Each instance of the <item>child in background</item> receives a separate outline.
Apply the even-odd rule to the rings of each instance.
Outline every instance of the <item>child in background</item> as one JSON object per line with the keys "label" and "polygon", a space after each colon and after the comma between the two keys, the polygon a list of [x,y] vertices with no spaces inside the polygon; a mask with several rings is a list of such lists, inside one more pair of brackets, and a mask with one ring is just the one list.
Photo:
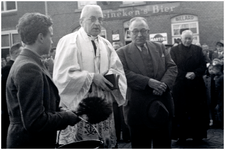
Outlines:
{"label": "child in background", "polygon": [[208,67],[207,71],[206,69],[206,73],[203,77],[205,83],[206,89],[207,99],[207,103],[209,115],[209,126],[212,126],[213,124],[213,112],[215,104],[212,101],[211,97],[213,80],[214,76],[213,71],[213,66],[211,63]]}
{"label": "child in background", "polygon": [[214,106],[215,117],[214,115],[215,121],[214,120],[215,124],[215,127],[222,128],[223,128],[223,102],[224,98],[223,93],[224,89],[223,84],[224,79],[223,78],[223,65],[219,64],[215,64],[217,65],[213,65],[212,72],[213,70],[214,77],[213,79],[215,84],[214,85],[214,91],[211,92],[214,92],[214,97],[211,98],[214,100],[215,100],[216,104],[215,108]]}

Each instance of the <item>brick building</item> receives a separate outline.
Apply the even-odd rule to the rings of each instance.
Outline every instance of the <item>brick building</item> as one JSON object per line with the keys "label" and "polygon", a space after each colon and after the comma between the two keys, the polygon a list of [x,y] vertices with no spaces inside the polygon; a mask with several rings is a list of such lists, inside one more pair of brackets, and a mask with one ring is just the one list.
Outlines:
{"label": "brick building", "polygon": [[30,12],[38,12],[52,16],[53,22],[53,29],[54,34],[53,38],[54,46],[56,47],[58,41],[62,36],[75,31],[80,28],[79,19],[82,7],[88,3],[100,5],[103,9],[104,19],[103,28],[101,34],[111,42],[114,43],[120,42],[124,45],[130,42],[128,27],[128,23],[129,19],[135,16],[141,16],[146,18],[149,23],[150,31],[149,40],[156,41],[160,41],[166,44],[173,44],[175,39],[179,38],[180,32],[184,29],[189,29],[193,31],[194,35],[194,43],[207,44],[212,49],[214,49],[216,42],[224,38],[224,1],[200,1],[196,2],[192,1],[135,1],[131,2],[127,1],[72,1],[64,1],[66,2],[58,1],[8,1],[2,2],[2,27],[1,31],[2,37],[2,57],[6,57],[9,47],[14,43],[20,40],[16,30],[16,24],[18,23],[18,19],[25,13]]}

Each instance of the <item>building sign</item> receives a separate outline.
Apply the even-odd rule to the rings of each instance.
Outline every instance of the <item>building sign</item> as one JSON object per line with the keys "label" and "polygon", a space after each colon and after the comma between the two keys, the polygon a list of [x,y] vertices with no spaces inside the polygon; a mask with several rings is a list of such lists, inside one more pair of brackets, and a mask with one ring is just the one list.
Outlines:
{"label": "building sign", "polygon": [[148,5],[132,7],[120,8],[116,10],[103,10],[104,19],[120,18],[127,17],[131,17],[147,15],[156,14],[166,13],[170,13],[174,11],[175,8],[179,7],[180,3],[163,3],[165,4],[152,5]]}
{"label": "building sign", "polygon": [[164,44],[168,44],[167,35],[167,33],[158,33],[154,34],[150,34],[150,41],[159,42]]}
{"label": "building sign", "polygon": [[112,40],[115,41],[120,40],[120,35],[118,34],[112,34]]}
{"label": "building sign", "polygon": [[193,15],[179,15],[181,16],[177,16],[171,19],[171,22],[174,23],[180,22],[193,21],[197,21],[198,19],[198,17]]}

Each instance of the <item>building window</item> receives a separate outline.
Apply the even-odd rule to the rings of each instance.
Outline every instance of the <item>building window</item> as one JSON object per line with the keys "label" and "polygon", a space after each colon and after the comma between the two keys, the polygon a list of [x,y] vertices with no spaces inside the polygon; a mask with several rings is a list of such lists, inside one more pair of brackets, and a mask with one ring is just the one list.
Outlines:
{"label": "building window", "polygon": [[12,45],[18,42],[21,42],[21,39],[17,31],[18,30],[11,30],[9,31],[3,31],[1,35],[1,43],[2,43],[1,47],[2,57],[4,57],[4,59],[7,55],[8,53],[9,55],[9,50]]}
{"label": "building window", "polygon": [[1,8],[2,12],[6,12],[17,11],[17,2],[15,1],[2,1],[1,4],[2,5]]}
{"label": "building window", "polygon": [[174,41],[179,41],[181,34],[184,30],[191,30],[193,33],[193,38],[194,38],[192,43],[194,44],[199,43],[200,43],[199,36],[199,32],[198,17],[193,15],[179,15],[181,16],[177,16],[171,19],[172,38],[172,43],[176,42]]}
{"label": "building window", "polygon": [[78,9],[82,9],[85,5],[96,4],[97,4],[97,1],[78,1]]}

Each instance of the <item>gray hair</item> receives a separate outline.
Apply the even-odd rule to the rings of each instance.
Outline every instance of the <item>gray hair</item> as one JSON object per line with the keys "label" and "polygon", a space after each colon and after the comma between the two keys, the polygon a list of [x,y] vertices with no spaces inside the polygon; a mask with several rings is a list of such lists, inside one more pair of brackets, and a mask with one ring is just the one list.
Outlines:
{"label": "gray hair", "polygon": [[129,30],[131,30],[131,26],[132,22],[137,21],[144,21],[149,29],[148,23],[146,19],[142,17],[135,17],[131,19],[130,18],[129,25]]}
{"label": "gray hair", "polygon": [[81,20],[83,18],[89,13],[90,9],[99,9],[102,13],[102,10],[100,6],[98,5],[85,5],[82,10],[80,17]]}
{"label": "gray hair", "polygon": [[184,30],[181,35],[181,37],[182,37],[187,34],[191,35],[193,38],[193,32],[190,30]]}

